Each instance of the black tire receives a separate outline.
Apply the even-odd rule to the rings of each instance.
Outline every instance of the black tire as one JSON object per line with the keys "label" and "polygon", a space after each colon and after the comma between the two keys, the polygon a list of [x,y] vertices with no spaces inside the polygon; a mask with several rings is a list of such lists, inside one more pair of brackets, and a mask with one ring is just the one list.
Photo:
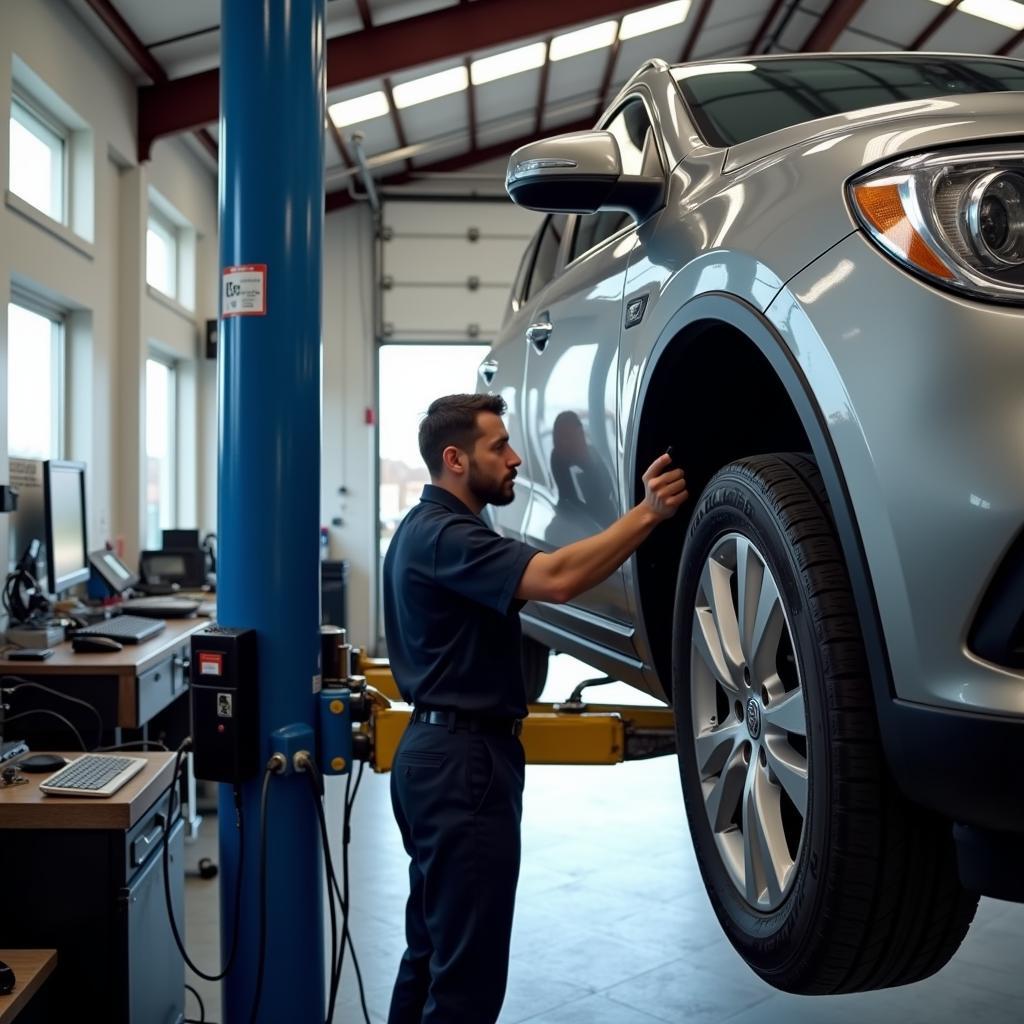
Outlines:
{"label": "black tire", "polygon": [[[902,799],[888,772],[880,740],[866,658],[848,577],[818,469],[812,458],[794,453],[746,458],[724,468],[707,484],[691,522],[679,570],[673,626],[673,685],[680,770],[689,824],[703,879],[717,917],[734,947],[758,975],[778,989],[801,994],[856,992],[916,982],[938,971],[958,949],[974,916],[979,898],[960,886],[950,823]],[[787,884],[774,908],[762,913],[745,897],[727,869],[715,841],[698,772],[691,693],[691,639],[700,577],[710,552],[733,533],[753,543],[775,577],[806,707],[806,809]],[[741,739],[746,720],[737,717],[734,728]]]}
{"label": "black tire", "polygon": [[528,636],[523,634],[521,648],[521,660],[527,703],[536,703],[542,695],[547,680],[550,651],[548,647]]}

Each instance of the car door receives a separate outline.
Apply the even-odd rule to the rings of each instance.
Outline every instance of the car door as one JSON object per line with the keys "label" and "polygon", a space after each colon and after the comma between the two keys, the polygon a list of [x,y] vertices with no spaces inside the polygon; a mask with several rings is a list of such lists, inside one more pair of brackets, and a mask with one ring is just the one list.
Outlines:
{"label": "car door", "polygon": [[[636,238],[636,226],[630,214],[611,210],[569,218],[561,252],[552,265],[538,257],[524,304],[528,316],[522,334],[526,355],[526,377],[522,398],[531,498],[523,528],[523,539],[546,551],[589,537],[610,525],[623,511],[621,471],[618,458],[616,381],[626,273]],[[573,600],[565,610],[542,606],[530,611],[552,622],[575,614],[572,630],[629,655],[633,651],[622,570]],[[644,102],[635,97],[617,109],[607,127],[618,139],[625,173],[649,172],[653,150],[655,167],[661,168]],[[550,266],[550,280],[543,278]]]}
{"label": "car door", "polygon": [[[506,401],[507,411],[504,419],[509,433],[511,446],[522,455],[527,449],[524,435],[521,398],[526,366],[526,352],[521,337],[529,316],[523,305],[539,245],[551,218],[547,218],[526,248],[514,281],[503,325],[490,351],[478,368],[478,392],[498,394]],[[513,501],[507,506],[487,506],[485,513],[496,530],[504,535],[521,538],[523,521],[531,493],[529,473],[521,470],[514,491]]]}

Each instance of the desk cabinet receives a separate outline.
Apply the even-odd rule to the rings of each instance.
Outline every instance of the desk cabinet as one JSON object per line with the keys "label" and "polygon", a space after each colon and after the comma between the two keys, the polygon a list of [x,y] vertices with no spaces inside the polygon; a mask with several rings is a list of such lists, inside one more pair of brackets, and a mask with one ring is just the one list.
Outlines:
{"label": "desk cabinet", "polygon": [[[163,888],[162,847],[166,799],[156,800],[162,787],[152,767],[146,769],[141,789],[124,797],[133,802],[124,827],[90,827],[90,820],[100,826],[117,824],[117,814],[125,808],[106,800],[40,797],[33,803],[24,793],[16,806],[0,800],[0,827],[7,821],[20,822],[17,828],[0,828],[0,876],[6,880],[0,919],[0,946],[57,948],[58,963],[51,996],[54,1021],[97,1020],[112,1024],[177,1024],[184,1019],[184,965],[170,929]],[[180,931],[184,932],[183,822],[178,818],[171,829],[169,851],[172,902]],[[151,755],[163,768],[163,786],[169,781],[169,755]],[[133,780],[110,801],[137,784]],[[42,827],[26,827],[34,816]]]}

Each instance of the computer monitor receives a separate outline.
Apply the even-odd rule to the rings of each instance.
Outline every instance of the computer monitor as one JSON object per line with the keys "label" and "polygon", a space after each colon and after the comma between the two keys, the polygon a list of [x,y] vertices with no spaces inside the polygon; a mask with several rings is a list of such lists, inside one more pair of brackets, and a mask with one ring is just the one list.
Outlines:
{"label": "computer monitor", "polygon": [[85,497],[85,463],[49,459],[43,466],[47,577],[49,592],[58,596],[74,585],[88,581],[90,574],[90,563],[88,555]]}

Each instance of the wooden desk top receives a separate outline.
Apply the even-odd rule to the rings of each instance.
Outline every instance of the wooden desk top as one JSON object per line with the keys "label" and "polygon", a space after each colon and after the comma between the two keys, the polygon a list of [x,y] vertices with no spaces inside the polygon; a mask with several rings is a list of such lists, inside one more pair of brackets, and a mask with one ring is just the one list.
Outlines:
{"label": "wooden desk top", "polygon": [[28,677],[83,675],[121,675],[134,677],[150,668],[193,633],[211,624],[210,618],[193,618],[166,620],[166,629],[153,638],[138,644],[125,644],[122,650],[109,653],[74,653],[70,641],[58,645],[53,656],[42,662],[12,661],[0,657],[0,674],[20,675]]}
{"label": "wooden desk top", "polygon": [[39,988],[44,980],[53,972],[57,962],[57,950],[26,950],[0,949],[0,959],[13,970],[16,979],[14,991],[7,995],[0,995],[0,1024],[11,1024]]}
{"label": "wooden desk top", "polygon": [[[0,829],[107,829],[126,830],[136,823],[170,783],[175,755],[167,752],[139,752],[130,750],[122,752],[127,756],[140,756],[151,763],[111,797],[104,798],[48,796],[38,789],[39,783],[48,778],[48,774],[28,774],[28,784],[0,788]],[[80,752],[64,753],[70,759],[81,756]]]}

